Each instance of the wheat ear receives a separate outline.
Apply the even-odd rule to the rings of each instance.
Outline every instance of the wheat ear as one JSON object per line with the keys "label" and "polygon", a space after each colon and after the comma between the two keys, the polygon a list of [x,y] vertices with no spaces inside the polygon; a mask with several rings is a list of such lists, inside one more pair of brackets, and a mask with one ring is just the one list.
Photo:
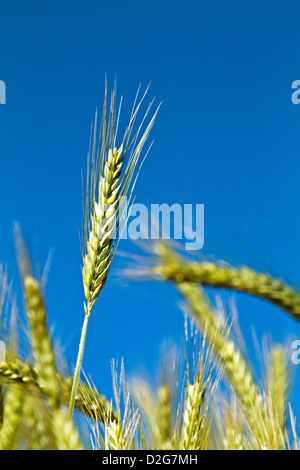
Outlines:
{"label": "wheat ear", "polygon": [[[33,350],[33,354],[36,373],[34,378],[38,381],[40,387],[47,397],[52,408],[57,408],[59,405],[59,396],[60,398],[59,383],[57,377],[56,361],[51,339],[48,330],[48,321],[46,307],[43,292],[40,282],[32,274],[32,268],[29,253],[22,238],[19,226],[15,225],[14,230],[16,251],[20,276],[22,282],[25,312],[30,326],[30,334]],[[30,371],[23,372],[25,375]]]}
{"label": "wheat ear", "polygon": [[37,373],[36,369],[32,366],[23,364],[16,364],[10,362],[6,363],[0,363],[0,382],[18,383],[27,384],[32,384],[38,386],[37,381]]}
{"label": "wheat ear", "polygon": [[209,262],[197,263],[193,262],[189,263],[183,262],[154,267],[154,272],[162,276],[166,279],[181,282],[198,282],[203,285],[207,285],[231,289],[251,294],[262,298],[271,302],[285,310],[298,320],[300,320],[300,293],[294,288],[289,286],[279,279],[274,279],[269,275],[264,273],[260,273],[247,267],[236,268],[229,266],[224,266],[214,263]]}
{"label": "wheat ear", "polygon": [[[100,422],[104,423],[110,420],[113,421],[118,421],[118,416],[116,412],[113,408],[111,402],[103,395],[99,394],[95,388],[89,384],[84,384],[79,381],[78,388],[78,392],[75,398],[75,407],[91,418],[96,419]],[[64,401],[69,402],[70,398],[70,394],[72,386],[72,378],[65,379],[65,385],[63,393]]]}
{"label": "wheat ear", "polygon": [[118,121],[116,110],[116,88],[112,92],[109,112],[107,108],[107,93],[105,88],[105,94],[102,117],[102,121],[97,146],[97,112],[95,119],[93,145],[88,154],[88,164],[84,230],[83,275],[84,292],[90,311],[94,305],[106,281],[108,273],[119,238],[120,225],[124,219],[124,209],[121,205],[121,198],[126,196],[130,200],[135,183],[133,179],[139,158],[154,122],[158,110],[156,110],[145,130],[140,137],[142,126],[150,110],[152,102],[149,106],[143,119],[134,136],[132,138],[133,128],[138,112],[145,97],[147,90],[138,104],[134,105],[128,126],[123,137],[121,145],[116,147],[116,136]]}
{"label": "wheat ear", "polygon": [[54,408],[59,407],[59,385],[53,349],[47,326],[47,316],[44,299],[40,287],[39,282],[30,275],[24,276],[24,288],[26,303],[26,310],[31,329],[34,355],[35,359],[35,365],[37,372],[37,379],[41,388],[47,396],[50,404]]}
{"label": "wheat ear", "polygon": [[0,432],[0,450],[11,450],[17,447],[17,441],[24,400],[24,396],[22,390],[16,390],[10,387],[5,394],[4,407],[3,419],[2,426]]}
{"label": "wheat ear", "polygon": [[105,87],[105,95],[102,116],[102,121],[99,136],[99,143],[97,147],[97,113],[95,120],[93,143],[88,156],[88,163],[84,230],[83,265],[82,273],[85,296],[87,301],[84,307],[85,313],[74,376],[69,409],[69,416],[72,417],[77,386],[79,380],[89,317],[92,309],[106,281],[119,238],[121,227],[125,217],[122,205],[123,197],[127,197],[130,200],[135,183],[134,175],[139,158],[154,122],[158,109],[154,114],[144,132],[140,135],[142,127],[151,107],[152,102],[148,108],[145,115],[134,136],[132,136],[135,120],[146,93],[138,104],[134,105],[129,123],[120,146],[116,147],[116,137],[118,122],[118,117],[116,111],[116,89],[112,91],[109,111],[107,111],[107,92]]}
{"label": "wheat ear", "polygon": [[[104,395],[99,394],[96,390],[85,384],[79,382],[78,393],[75,400],[75,408],[92,418],[96,416],[99,421],[106,421],[108,416],[109,418],[117,421],[116,413],[113,409],[111,404]],[[38,374],[36,368],[28,364],[11,363],[0,363],[0,384],[17,385],[24,387],[23,393],[28,391],[25,387],[29,386],[34,390],[35,388],[41,396],[45,394],[45,392],[38,381]],[[72,377],[64,377],[58,373],[58,380],[60,384],[61,398],[62,404],[68,404],[69,402],[72,383]]]}
{"label": "wheat ear", "polygon": [[61,402],[60,387],[55,361],[55,357],[47,327],[47,317],[44,300],[38,281],[31,276],[25,274],[24,281],[24,286],[26,302],[26,310],[31,328],[32,338],[34,348],[35,362],[38,374],[37,377],[41,388],[47,396],[50,405],[53,410],[52,418],[52,422],[57,444],[58,450],[80,450],[81,446],[77,431],[68,415],[64,410],[60,409]]}
{"label": "wheat ear", "polygon": [[53,434],[51,414],[44,401],[39,398],[31,397],[30,395],[26,395],[23,410],[23,414],[21,423],[22,429],[22,435],[25,444],[29,450],[56,450],[56,444],[55,437]]}
{"label": "wheat ear", "polygon": [[31,271],[32,269],[29,255],[20,234],[19,228],[15,226],[16,246],[20,273],[23,284],[26,314],[30,325],[31,337],[33,348],[33,352],[37,374],[36,378],[40,388],[47,397],[52,412],[51,417],[58,449],[76,449],[80,447],[77,432],[67,414],[61,407],[61,391],[56,364],[55,354],[52,345],[51,339],[48,331],[46,306],[40,282],[32,276]]}
{"label": "wheat ear", "polygon": [[[248,366],[233,341],[229,339],[225,332],[223,327],[219,324],[215,314],[212,309],[200,286],[192,282],[183,282],[181,278],[176,278],[171,280],[175,283],[177,289],[184,297],[187,302],[189,308],[201,330],[206,332],[213,343],[215,351],[219,356],[225,368],[225,372],[230,383],[233,387],[237,394],[252,415],[252,408],[258,406],[259,394],[251,372]],[[158,243],[156,246],[156,252],[160,257],[162,263],[160,268],[168,270],[168,267],[179,263],[180,256],[164,243]]]}

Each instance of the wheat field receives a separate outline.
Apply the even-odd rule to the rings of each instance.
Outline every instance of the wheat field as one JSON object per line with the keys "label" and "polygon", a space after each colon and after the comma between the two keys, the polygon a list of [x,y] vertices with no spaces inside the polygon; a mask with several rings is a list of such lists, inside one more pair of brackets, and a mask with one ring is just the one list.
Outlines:
{"label": "wheat field", "polygon": [[1,336],[5,344],[5,361],[0,364],[0,446],[2,450],[271,450],[298,449],[296,419],[290,405],[291,382],[289,357],[285,345],[271,344],[266,354],[264,376],[258,377],[244,350],[242,338],[235,334],[237,320],[225,315],[220,305],[213,305],[206,293],[207,285],[224,290],[236,291],[261,298],[296,320],[300,320],[300,293],[286,282],[246,266],[232,266],[222,260],[214,262],[193,259],[172,243],[164,240],[148,241],[145,259],[123,274],[131,281],[139,282],[146,277],[160,283],[169,283],[181,294],[185,307],[185,346],[162,352],[156,390],[141,377],[127,383],[124,364],[112,366],[113,397],[105,397],[93,384],[93,371],[82,371],[82,364],[85,346],[89,339],[88,322],[101,303],[101,293],[110,278],[110,270],[118,244],[124,214],[120,205],[121,198],[127,196],[131,201],[137,177],[142,178],[141,164],[148,152],[146,144],[160,108],[151,101],[144,114],[139,111],[148,96],[148,90],[135,100],[126,130],[121,138],[117,135],[119,115],[115,87],[109,95],[106,86],[101,118],[95,117],[87,162],[82,241],[82,264],[81,268],[84,306],[82,313],[83,325],[74,371],[70,368],[62,354],[54,346],[55,342],[49,330],[46,297],[42,280],[37,276],[19,226],[15,227],[16,260],[21,280],[26,324],[20,324],[8,271],[0,267],[0,304]]}

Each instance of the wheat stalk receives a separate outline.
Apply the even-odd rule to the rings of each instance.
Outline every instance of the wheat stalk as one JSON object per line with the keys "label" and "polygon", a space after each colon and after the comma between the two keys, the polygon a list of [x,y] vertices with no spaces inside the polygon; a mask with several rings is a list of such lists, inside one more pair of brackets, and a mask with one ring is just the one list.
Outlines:
{"label": "wheat stalk", "polygon": [[[78,388],[78,392],[75,398],[75,407],[90,417],[104,423],[110,420],[113,421],[118,421],[118,416],[112,405],[104,395],[99,394],[97,390],[89,384],[84,384],[79,381]],[[66,379],[64,383],[65,385],[63,389],[63,398],[65,403],[70,401],[70,397],[72,386],[73,381],[71,377]]]}
{"label": "wheat stalk", "polygon": [[179,282],[198,282],[202,284],[241,291],[260,297],[273,303],[288,312],[296,319],[300,321],[300,294],[296,289],[285,284],[282,280],[272,278],[269,274],[261,273],[247,267],[236,268],[229,266],[223,266],[216,263],[207,262],[199,263],[192,262],[188,263],[183,261],[179,263],[171,263],[167,265],[157,266],[153,269],[154,273],[159,275],[168,280]]}
{"label": "wheat stalk", "polygon": [[182,450],[199,450],[199,440],[198,438],[203,420],[202,411],[201,409],[203,404],[204,396],[201,382],[197,379],[194,385],[188,383],[187,390],[187,394],[185,408],[183,416],[183,427],[182,431],[183,437]]}
{"label": "wheat stalk", "polygon": [[283,430],[286,416],[287,406],[287,399],[289,383],[288,360],[286,352],[282,346],[279,345],[272,347],[270,355],[269,370],[267,385],[267,389],[271,399],[273,415],[278,427]]}
{"label": "wheat stalk", "polygon": [[85,213],[84,236],[83,269],[83,276],[84,290],[89,310],[93,307],[106,281],[115,250],[119,240],[118,232],[124,209],[121,205],[121,198],[127,196],[130,200],[135,183],[133,179],[139,158],[154,123],[158,110],[156,110],[145,130],[140,137],[142,126],[150,110],[152,102],[149,106],[135,135],[132,137],[133,128],[139,110],[145,97],[147,90],[138,104],[134,105],[128,126],[123,137],[121,145],[117,148],[116,144],[118,120],[116,110],[116,89],[112,91],[109,113],[107,109],[107,93],[105,88],[105,94],[98,147],[96,142],[97,130],[97,113],[95,119],[93,146],[89,151]]}
{"label": "wheat stalk", "polygon": [[58,450],[83,450],[80,440],[77,428],[73,424],[69,417],[67,412],[60,409],[55,409],[52,417],[52,421],[53,429],[55,436],[56,443]]}
{"label": "wheat stalk", "polygon": [[119,420],[115,422],[111,422],[105,426],[105,436],[106,450],[126,450],[126,441],[123,428],[121,419],[117,419]]}
{"label": "wheat stalk", "polygon": [[[107,416],[107,419],[100,428],[96,413],[93,421],[92,430],[95,440],[92,447],[103,450],[131,450],[135,448],[135,437],[139,421],[139,417],[138,413],[133,406],[130,394],[125,383],[125,374],[122,362],[122,366],[120,376],[117,374],[114,361],[112,361],[113,385],[116,413],[116,418],[113,420],[111,416]],[[124,406],[121,406],[121,397],[123,394]]]}
{"label": "wheat stalk", "polygon": [[47,396],[50,405],[53,410],[52,420],[57,446],[59,450],[80,450],[82,449],[77,431],[67,413],[60,408],[61,403],[60,388],[56,366],[54,353],[48,332],[47,323],[47,317],[44,300],[38,281],[29,275],[24,275],[24,287],[26,302],[26,309],[31,328],[37,374],[37,378],[42,389]]}
{"label": "wheat stalk", "polygon": [[[196,340],[201,338],[196,334],[193,344],[193,362],[187,361],[186,366],[186,375],[184,401],[182,424],[180,435],[179,448],[185,450],[203,450],[207,449],[216,397],[220,382],[221,376],[219,359],[216,359],[215,348],[215,340],[205,332],[201,341],[199,352],[196,348],[197,345]],[[188,334],[186,325],[186,335]]]}
{"label": "wheat stalk", "polygon": [[154,122],[158,109],[154,113],[144,132],[140,135],[143,124],[150,110],[152,104],[151,102],[134,136],[132,136],[134,124],[138,113],[147,91],[137,105],[135,101],[129,123],[120,146],[116,146],[118,119],[116,112],[116,88],[112,92],[109,111],[107,113],[107,92],[105,87],[105,95],[102,116],[102,121],[99,136],[99,143],[97,147],[97,113],[96,115],[92,150],[90,146],[88,159],[87,184],[85,210],[83,262],[82,273],[86,302],[84,306],[85,314],[75,369],[68,416],[72,417],[77,386],[80,374],[89,317],[92,309],[105,283],[119,239],[120,226],[124,219],[124,208],[121,203],[124,197],[131,198],[136,179],[134,179],[135,172],[139,158]]}
{"label": "wheat stalk", "polygon": [[49,336],[47,324],[47,315],[44,300],[39,283],[36,279],[29,275],[25,275],[24,280],[24,287],[26,303],[26,310],[30,325],[32,334],[33,347],[35,359],[35,365],[37,372],[37,379],[41,388],[48,397],[50,405],[54,408],[59,407],[59,383],[57,379],[57,372],[54,353],[50,337]]}

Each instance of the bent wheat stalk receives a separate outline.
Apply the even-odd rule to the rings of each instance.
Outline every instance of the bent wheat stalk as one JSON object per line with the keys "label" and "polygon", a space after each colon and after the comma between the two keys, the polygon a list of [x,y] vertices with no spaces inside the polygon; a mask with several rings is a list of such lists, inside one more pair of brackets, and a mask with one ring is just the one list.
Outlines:
{"label": "bent wheat stalk", "polygon": [[[37,396],[39,397],[45,395],[45,392],[38,380],[38,374],[36,369],[33,365],[13,363],[0,363],[0,384],[13,386],[21,388],[24,393],[30,391],[29,395]],[[88,416],[92,418],[96,416],[99,421],[106,421],[108,417],[113,420],[117,420],[117,415],[111,404],[105,396],[100,394],[93,388],[89,384],[79,383],[78,392],[75,399],[75,406],[77,410],[81,411]],[[72,386],[73,377],[65,377],[59,374],[57,375],[60,384],[61,400],[63,405],[68,404],[70,399],[70,394]]]}
{"label": "bent wheat stalk", "polygon": [[183,438],[182,446],[183,450],[199,450],[199,436],[201,429],[204,420],[202,414],[202,409],[204,398],[203,392],[202,385],[198,379],[194,385],[188,383],[187,390],[187,394],[184,413],[183,414],[183,428],[182,430]]}
{"label": "bent wheat stalk", "polygon": [[88,322],[92,309],[107,279],[108,274],[119,239],[120,231],[120,226],[126,216],[122,204],[123,198],[127,197],[127,204],[131,197],[136,180],[135,171],[139,158],[155,119],[158,109],[155,112],[144,132],[140,135],[142,127],[151,107],[151,102],[134,136],[132,136],[133,128],[138,112],[146,94],[147,90],[138,104],[134,103],[129,123],[120,146],[116,148],[116,137],[118,122],[118,117],[116,113],[116,88],[112,92],[109,111],[107,114],[107,92],[105,87],[105,94],[98,146],[96,141],[97,129],[97,115],[96,113],[92,150],[90,145],[88,157],[87,187],[86,194],[84,232],[83,263],[82,274],[86,302],[84,306],[85,313],[74,376],[69,409],[69,416],[72,417],[77,386],[80,374],[86,337]]}
{"label": "bent wheat stalk", "polygon": [[[208,337],[213,338],[214,348],[225,368],[225,372],[229,382],[238,396],[242,401],[251,416],[258,407],[260,411],[260,404],[258,400],[259,393],[250,369],[236,346],[232,340],[228,338],[222,325],[219,325],[217,318],[200,286],[194,282],[188,282],[178,277],[166,279],[174,282],[177,289],[184,297],[191,312],[200,328],[207,333]],[[164,270],[172,269],[172,266],[180,265],[181,261],[180,256],[164,243],[157,243],[155,247],[156,254],[160,256],[161,264],[157,269]]]}
{"label": "bent wheat stalk", "polygon": [[292,315],[295,319],[300,320],[300,293],[294,288],[287,285],[281,280],[272,278],[269,274],[261,273],[247,267],[236,268],[229,266],[225,266],[210,262],[197,263],[193,262],[189,263],[185,262],[175,263],[154,267],[154,273],[161,275],[163,278],[177,282],[198,282],[203,285],[207,285],[231,289],[251,294],[267,300],[280,307]]}

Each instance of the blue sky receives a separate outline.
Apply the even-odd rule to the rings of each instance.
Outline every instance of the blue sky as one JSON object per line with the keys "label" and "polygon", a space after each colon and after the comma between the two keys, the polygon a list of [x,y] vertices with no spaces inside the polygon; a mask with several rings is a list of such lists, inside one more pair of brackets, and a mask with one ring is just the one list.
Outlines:
{"label": "blue sky", "polygon": [[[147,204],[158,203],[205,204],[205,250],[233,263],[244,263],[287,279],[300,288],[299,219],[299,203],[300,107],[291,103],[292,81],[300,79],[300,57],[299,2],[256,0],[249,2],[200,0],[178,1],[69,1],[13,1],[1,3],[0,24],[0,79],[6,83],[7,103],[0,106],[0,260],[6,265],[17,289],[18,281],[14,254],[12,226],[18,220],[35,261],[43,265],[51,251],[52,261],[47,287],[47,301],[50,323],[70,362],[75,362],[83,314],[83,296],[79,234],[82,222],[81,195],[81,170],[85,171],[91,121],[97,106],[102,107],[105,73],[110,87],[117,76],[119,98],[123,94],[122,120],[126,124],[138,85],[144,89],[151,80],[149,97],[163,102],[152,135],[154,144],[145,162],[135,190],[136,202]],[[124,359],[127,372],[131,374],[145,369],[154,377],[162,341],[167,338],[181,343],[183,336],[183,315],[177,303],[181,300],[171,286],[152,283],[128,283],[118,277],[117,270],[127,265],[122,258],[116,257],[113,270],[90,321],[84,366],[102,392],[111,393],[110,358]],[[245,295],[236,295],[236,301],[241,325],[252,359],[256,357],[251,332],[255,328],[260,345],[265,332],[275,340],[290,343],[290,337],[300,338],[300,326],[279,309]],[[299,371],[294,366],[295,384],[292,401],[296,414],[300,414],[297,394],[300,389]],[[139,252],[134,244],[123,241],[118,248],[123,251]]]}

